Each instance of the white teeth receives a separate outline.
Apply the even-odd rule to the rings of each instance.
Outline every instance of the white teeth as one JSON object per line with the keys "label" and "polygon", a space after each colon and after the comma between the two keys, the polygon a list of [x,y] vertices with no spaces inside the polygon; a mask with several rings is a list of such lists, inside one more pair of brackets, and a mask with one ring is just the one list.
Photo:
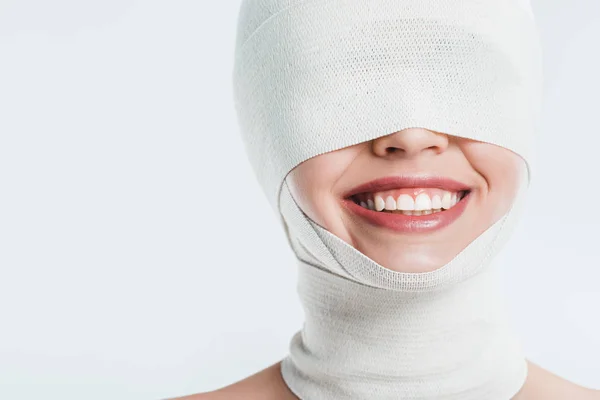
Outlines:
{"label": "white teeth", "polygon": [[435,209],[440,209],[442,208],[442,204],[441,197],[438,195],[433,195],[431,201],[432,199],[432,207],[435,211]]}
{"label": "white teeth", "polygon": [[370,210],[374,210],[375,208],[374,201],[372,199],[368,199],[367,201],[367,205]]}
{"label": "white teeth", "polygon": [[397,204],[397,209],[401,210],[410,211],[414,210],[415,208],[415,202],[411,195],[403,194],[398,197]]}
{"label": "white teeth", "polygon": [[415,202],[415,207],[414,209],[418,211],[421,210],[430,210],[432,207],[432,203],[430,197],[425,193],[421,193],[416,197]]}
{"label": "white teeth", "polygon": [[444,192],[443,196],[441,200],[443,210],[444,209],[449,209],[452,205],[451,200],[452,196],[450,192]]}
{"label": "white teeth", "polygon": [[466,192],[455,192],[443,191],[442,195],[436,194],[430,197],[427,193],[421,193],[415,198],[408,194],[400,194],[397,199],[390,195],[384,199],[382,195],[375,195],[374,199],[369,198],[364,201],[357,201],[361,207],[378,211],[390,211],[399,210],[405,215],[427,215],[449,209],[455,205],[464,197]]}
{"label": "white teeth", "polygon": [[392,196],[388,196],[386,199],[385,204],[385,209],[388,210],[396,210],[396,202]]}
{"label": "white teeth", "polygon": [[385,207],[385,203],[382,197],[378,195],[379,196],[375,196],[375,209],[378,211],[382,211]]}

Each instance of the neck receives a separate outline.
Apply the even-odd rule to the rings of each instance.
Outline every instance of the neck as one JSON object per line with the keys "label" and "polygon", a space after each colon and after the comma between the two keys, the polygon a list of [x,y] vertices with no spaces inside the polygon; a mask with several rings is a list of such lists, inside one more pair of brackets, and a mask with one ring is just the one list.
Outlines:
{"label": "neck", "polygon": [[282,363],[282,374],[290,389],[301,398],[361,399],[366,398],[390,399],[473,400],[477,399],[504,400],[512,398],[523,386],[527,373],[527,365],[518,341],[509,326],[496,276],[496,270],[490,266],[460,283],[438,291],[408,292],[385,290],[364,285],[300,261],[298,290],[306,318],[303,329],[292,338],[290,354]]}
{"label": "neck", "polygon": [[525,190],[523,184],[511,210],[474,240],[449,263],[434,271],[422,273],[405,273],[386,269],[326,229],[306,217],[284,184],[281,197],[281,214],[290,244],[299,263],[298,293],[305,311],[305,322],[302,330],[292,338],[289,356],[282,361],[281,372],[288,387],[301,399],[325,399],[348,400],[371,398],[381,399],[448,400],[506,400],[512,398],[524,384],[527,374],[527,364],[521,350],[519,341],[511,329],[498,283],[496,266],[491,261],[509,237],[523,203]]}

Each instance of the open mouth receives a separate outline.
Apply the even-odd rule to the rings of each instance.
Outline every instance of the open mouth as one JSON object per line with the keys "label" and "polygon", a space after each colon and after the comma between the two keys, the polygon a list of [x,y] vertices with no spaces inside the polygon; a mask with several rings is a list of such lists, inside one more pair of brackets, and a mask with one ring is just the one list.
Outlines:
{"label": "open mouth", "polygon": [[460,218],[466,208],[472,193],[472,189],[466,185],[445,177],[391,177],[379,178],[355,188],[344,195],[342,203],[347,210],[361,220],[372,225],[406,233],[427,232],[444,228]]}
{"label": "open mouth", "polygon": [[352,195],[350,198],[354,203],[364,208],[372,211],[416,216],[433,214],[445,211],[452,208],[470,193],[471,190],[451,191],[434,188],[406,188],[391,191],[379,192],[369,192]]}

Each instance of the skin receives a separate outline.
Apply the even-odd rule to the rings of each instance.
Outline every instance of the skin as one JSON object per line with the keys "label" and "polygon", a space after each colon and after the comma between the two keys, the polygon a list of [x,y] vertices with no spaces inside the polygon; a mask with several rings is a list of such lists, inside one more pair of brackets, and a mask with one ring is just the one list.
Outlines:
{"label": "skin", "polygon": [[[502,147],[419,128],[409,128],[366,142],[314,157],[300,164],[288,174],[287,180],[294,198],[303,211],[312,219],[386,268],[404,272],[421,272],[434,270],[446,264],[471,242],[507,212],[516,194],[519,184],[520,169],[525,167],[524,161],[516,154]],[[342,194],[355,186],[379,177],[401,175],[441,175],[460,181],[471,187],[471,199],[462,216],[447,227],[434,232],[402,234],[366,224],[349,213],[341,204]],[[218,400],[222,399],[267,400],[298,399],[283,382],[279,362],[243,380],[212,392],[177,398],[177,400]],[[567,399],[600,400],[600,391],[582,387],[566,380],[528,361],[529,370],[525,384],[513,400],[563,400]]]}
{"label": "skin", "polygon": [[[172,400],[299,400],[287,387],[279,373],[280,361],[258,373],[224,388],[211,392],[182,397]],[[600,392],[579,386],[557,376],[528,360],[529,371],[527,379],[521,390],[514,396],[512,400],[575,400],[600,400]]]}
{"label": "skin", "polygon": [[[434,132],[420,128],[410,128],[389,135],[314,157],[300,164],[289,173],[287,179],[292,195],[302,210],[313,220],[386,268],[403,272],[424,272],[434,270],[446,264],[507,211],[516,193],[519,183],[519,170],[525,166],[523,160],[514,153],[498,146]],[[428,233],[409,233],[403,234],[367,224],[347,211],[340,203],[344,193],[360,184],[377,178],[394,175],[422,176],[435,175],[448,177],[468,185],[471,189],[469,205],[461,217],[446,228]]]}

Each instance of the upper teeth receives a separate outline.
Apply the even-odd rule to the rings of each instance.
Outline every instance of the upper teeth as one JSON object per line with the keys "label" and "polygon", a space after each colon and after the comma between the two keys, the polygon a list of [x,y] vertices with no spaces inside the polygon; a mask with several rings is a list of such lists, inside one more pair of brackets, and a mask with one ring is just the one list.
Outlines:
{"label": "upper teeth", "polygon": [[465,192],[453,192],[438,190],[432,190],[430,194],[422,192],[415,196],[404,193],[396,197],[390,194],[380,193],[375,193],[365,194],[361,196],[360,205],[371,210],[382,211],[386,210],[391,211],[396,210],[400,210],[405,214],[413,215],[428,214],[435,212],[439,212],[443,209],[451,209],[463,197]]}

